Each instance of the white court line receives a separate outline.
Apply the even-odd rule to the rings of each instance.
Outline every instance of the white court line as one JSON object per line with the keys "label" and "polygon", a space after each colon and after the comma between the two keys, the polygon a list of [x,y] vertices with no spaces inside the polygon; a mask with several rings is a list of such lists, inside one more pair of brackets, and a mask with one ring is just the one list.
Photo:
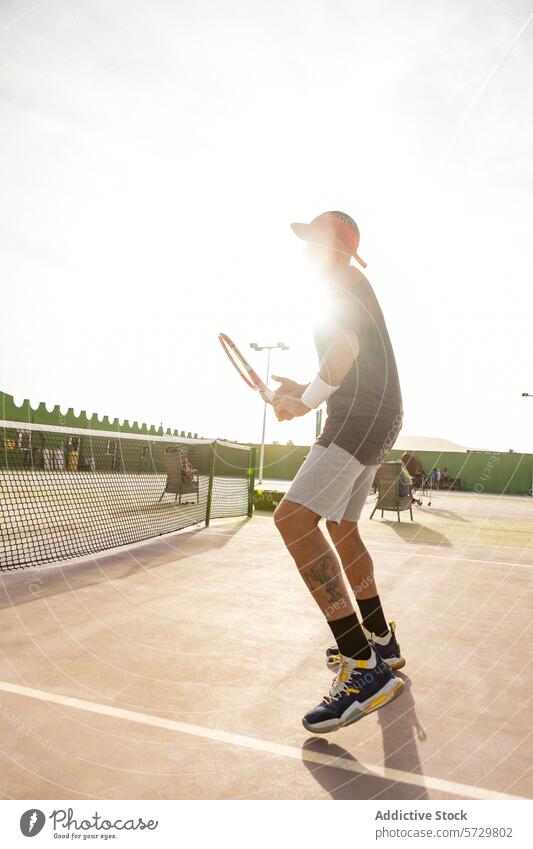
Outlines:
{"label": "white court line", "polygon": [[339,757],[333,758],[321,753],[256,738],[190,724],[98,703],[6,682],[0,682],[0,691],[80,710],[168,730],[229,745],[262,752],[274,756],[288,758],[299,761],[303,760],[324,766],[328,766],[355,773],[435,790],[472,799],[487,800],[515,800],[527,798],[482,788],[378,765],[349,761]]}
{"label": "white court line", "polygon": [[419,557],[443,560],[452,560],[456,562],[481,563],[486,566],[502,566],[515,568],[518,567],[530,569],[533,568],[533,564],[508,561],[502,561],[478,559],[451,555],[447,556],[431,554],[424,552],[412,552],[404,549],[393,551],[388,550],[377,547],[374,551],[381,553],[408,558],[413,557]]}
{"label": "white court line", "polygon": [[[494,543],[466,541],[462,540],[452,544],[458,547],[465,548],[475,547],[503,549],[508,550],[523,550],[533,552],[533,544],[528,546],[495,544]],[[443,544],[437,540],[416,535],[411,538],[401,538],[401,541],[408,545],[412,543],[421,544],[425,544],[438,546]],[[374,534],[373,536],[366,534],[366,537],[370,540],[385,541],[384,535]],[[531,533],[527,531],[529,538],[531,540]],[[393,537],[393,541],[397,541]]]}

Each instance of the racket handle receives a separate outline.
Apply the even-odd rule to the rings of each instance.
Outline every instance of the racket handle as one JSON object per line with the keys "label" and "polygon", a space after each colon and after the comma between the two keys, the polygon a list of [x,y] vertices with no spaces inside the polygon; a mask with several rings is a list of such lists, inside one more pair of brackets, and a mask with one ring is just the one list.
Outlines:
{"label": "racket handle", "polygon": [[260,393],[262,398],[268,403],[272,404],[272,403],[274,399],[274,392],[268,388],[266,386],[265,389],[261,390]]}

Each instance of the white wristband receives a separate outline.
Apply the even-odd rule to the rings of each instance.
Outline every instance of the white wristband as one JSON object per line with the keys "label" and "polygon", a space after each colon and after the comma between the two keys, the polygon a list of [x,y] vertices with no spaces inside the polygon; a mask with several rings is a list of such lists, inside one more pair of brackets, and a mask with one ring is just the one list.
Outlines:
{"label": "white wristband", "polygon": [[335,392],[340,387],[329,385],[321,379],[320,374],[317,374],[313,381],[309,385],[301,396],[302,403],[311,409],[317,408]]}

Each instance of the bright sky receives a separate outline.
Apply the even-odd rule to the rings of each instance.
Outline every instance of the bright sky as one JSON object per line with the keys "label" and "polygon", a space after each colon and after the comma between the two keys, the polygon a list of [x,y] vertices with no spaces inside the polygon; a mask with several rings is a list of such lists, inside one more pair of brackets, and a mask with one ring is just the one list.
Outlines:
{"label": "bright sky", "polygon": [[[404,433],[443,436],[468,446],[533,451],[533,399],[522,399],[521,391],[533,391],[532,324],[533,50],[533,0],[268,0],[112,0],[4,0],[0,7],[0,150],[2,274],[3,287],[0,344],[0,388],[17,396],[228,438],[259,439],[262,404],[232,371],[218,344],[221,329],[241,344],[286,342],[292,350],[273,354],[274,371],[305,381],[317,372],[309,325],[314,308],[302,246],[288,229],[290,220],[308,220],[326,209],[342,209],[358,220],[367,272],[382,305],[397,354],[405,406]],[[279,425],[269,410],[267,439],[308,443],[314,436],[314,416]],[[253,364],[264,371],[267,355],[250,353]]]}

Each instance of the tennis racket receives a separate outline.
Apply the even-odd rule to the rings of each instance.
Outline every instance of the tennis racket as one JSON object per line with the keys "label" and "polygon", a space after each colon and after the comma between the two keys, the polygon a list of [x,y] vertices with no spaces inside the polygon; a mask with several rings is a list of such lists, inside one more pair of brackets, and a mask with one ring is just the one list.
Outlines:
{"label": "tennis racket", "polygon": [[219,333],[219,340],[226,354],[234,367],[248,386],[254,390],[259,391],[263,398],[271,404],[274,398],[274,394],[261,379],[250,365],[234,343],[225,333]]}

